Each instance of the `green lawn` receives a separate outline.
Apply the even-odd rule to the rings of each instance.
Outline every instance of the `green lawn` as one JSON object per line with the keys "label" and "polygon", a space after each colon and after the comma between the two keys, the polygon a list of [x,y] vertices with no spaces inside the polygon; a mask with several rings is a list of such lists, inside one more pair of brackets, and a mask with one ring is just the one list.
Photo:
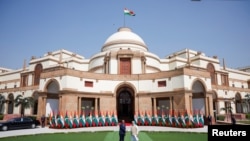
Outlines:
{"label": "green lawn", "polygon": [[[119,136],[118,132],[102,131],[98,132],[88,132],[68,133],[63,133],[45,134],[29,135],[12,137],[0,138],[0,141],[119,141]],[[207,141],[207,133],[200,133],[180,132],[149,132],[143,131],[145,132],[140,132],[139,137],[140,141],[162,141],[166,140],[173,141]],[[130,137],[128,133],[125,137],[125,141],[130,141]]]}
{"label": "green lawn", "polygon": [[236,123],[237,123],[250,124],[250,120],[240,120],[236,121]]}

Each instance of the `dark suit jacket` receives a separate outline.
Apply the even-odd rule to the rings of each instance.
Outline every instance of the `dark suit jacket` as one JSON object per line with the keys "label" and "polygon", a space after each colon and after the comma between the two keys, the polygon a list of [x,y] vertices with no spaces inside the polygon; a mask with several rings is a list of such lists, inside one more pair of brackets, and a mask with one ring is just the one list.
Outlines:
{"label": "dark suit jacket", "polygon": [[126,128],[125,124],[120,124],[119,134],[124,135],[126,134]]}

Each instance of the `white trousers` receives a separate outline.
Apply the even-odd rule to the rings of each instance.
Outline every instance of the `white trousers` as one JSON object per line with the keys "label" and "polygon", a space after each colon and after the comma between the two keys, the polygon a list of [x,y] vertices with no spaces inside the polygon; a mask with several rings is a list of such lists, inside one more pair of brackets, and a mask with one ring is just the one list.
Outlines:
{"label": "white trousers", "polygon": [[139,141],[139,139],[136,135],[132,135],[131,137],[131,141]]}

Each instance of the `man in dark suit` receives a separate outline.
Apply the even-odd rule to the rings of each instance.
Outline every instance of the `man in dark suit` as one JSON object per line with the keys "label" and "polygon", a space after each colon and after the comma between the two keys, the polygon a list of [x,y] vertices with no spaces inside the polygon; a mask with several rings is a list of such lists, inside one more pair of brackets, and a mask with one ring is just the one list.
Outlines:
{"label": "man in dark suit", "polygon": [[124,141],[124,140],[126,133],[126,129],[125,120],[122,120],[122,121],[119,126],[119,133],[120,141]]}
{"label": "man in dark suit", "polygon": [[208,125],[212,125],[212,117],[209,113],[207,120],[208,118]]}
{"label": "man in dark suit", "polygon": [[41,118],[41,121],[42,125],[41,123],[43,129],[45,126],[45,118],[44,114]]}
{"label": "man in dark suit", "polygon": [[231,119],[232,123],[232,125],[235,125],[236,124],[236,120],[234,116],[232,115]]}

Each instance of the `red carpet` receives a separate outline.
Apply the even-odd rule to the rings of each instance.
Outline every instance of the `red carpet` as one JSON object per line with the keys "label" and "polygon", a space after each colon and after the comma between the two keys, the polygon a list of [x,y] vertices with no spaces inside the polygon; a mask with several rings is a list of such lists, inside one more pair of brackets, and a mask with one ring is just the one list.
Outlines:
{"label": "red carpet", "polygon": [[125,125],[127,126],[131,126],[133,124],[129,123],[126,122]]}

